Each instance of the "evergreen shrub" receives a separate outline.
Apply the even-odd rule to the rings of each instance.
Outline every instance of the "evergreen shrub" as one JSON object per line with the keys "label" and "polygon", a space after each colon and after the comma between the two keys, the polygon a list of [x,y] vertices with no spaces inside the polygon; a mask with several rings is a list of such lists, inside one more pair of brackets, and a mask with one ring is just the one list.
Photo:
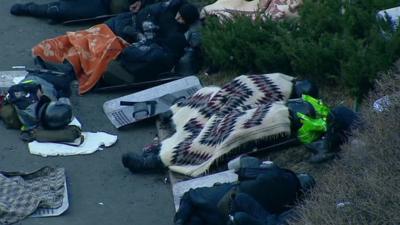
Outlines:
{"label": "evergreen shrub", "polygon": [[226,20],[222,22],[215,18],[209,18],[203,30],[205,56],[208,63],[217,66],[221,69],[239,73],[263,73],[280,72],[314,80],[320,84],[345,86],[354,96],[359,97],[367,92],[379,72],[389,69],[394,61],[400,57],[400,32],[392,29],[389,23],[377,18],[376,14],[380,10],[394,7],[398,4],[398,0],[304,0],[299,19],[287,21],[275,21],[258,18],[254,20],[244,16],[237,15],[231,20]]}

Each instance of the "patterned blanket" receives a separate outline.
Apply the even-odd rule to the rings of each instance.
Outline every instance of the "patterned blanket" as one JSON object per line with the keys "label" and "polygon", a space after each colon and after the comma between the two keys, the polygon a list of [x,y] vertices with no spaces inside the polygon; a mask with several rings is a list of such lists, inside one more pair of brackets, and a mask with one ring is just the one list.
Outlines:
{"label": "patterned blanket", "polygon": [[269,17],[275,20],[297,17],[299,7],[303,4],[303,0],[254,0],[250,1],[242,0],[218,0],[214,3],[206,6],[202,9],[201,13],[202,17],[209,15],[215,15],[221,18],[231,18],[235,14],[242,14],[247,15],[253,17],[258,13],[264,17]]}
{"label": "patterned blanket", "polygon": [[0,224],[11,224],[19,221],[33,213],[38,208],[57,208],[61,206],[63,202],[64,192],[65,172],[63,168],[55,168],[45,167],[35,172],[28,174],[20,173],[16,172],[12,173],[8,172],[0,172]]}
{"label": "patterned blanket", "polygon": [[75,73],[79,82],[79,90],[80,94],[84,94],[94,87],[97,82],[102,76],[111,61],[117,58],[117,57],[128,44],[123,40],[115,35],[105,24],[100,24],[85,30],[74,32],[69,32],[65,35],[45,40],[33,47],[32,52],[33,56],[38,56],[45,61],[56,63],[62,63],[66,60],[71,63],[74,68]]}
{"label": "patterned blanket", "polygon": [[197,176],[207,171],[213,162],[222,156],[250,142],[261,140],[271,140],[290,135],[290,122],[288,109],[284,104],[291,94],[293,78],[279,73],[272,74],[240,76],[221,88],[215,87],[206,87],[201,89],[184,102],[174,105],[171,109],[173,113],[172,120],[175,126],[176,132],[169,138],[161,142],[160,159],[173,171],[191,176]]}

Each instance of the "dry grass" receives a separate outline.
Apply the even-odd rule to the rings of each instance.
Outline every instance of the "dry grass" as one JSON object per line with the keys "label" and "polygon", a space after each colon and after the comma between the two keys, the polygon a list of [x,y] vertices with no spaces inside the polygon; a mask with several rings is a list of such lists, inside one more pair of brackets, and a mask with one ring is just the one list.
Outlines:
{"label": "dry grass", "polygon": [[210,75],[205,72],[201,72],[199,77],[203,83],[203,86],[207,86],[211,85],[220,86],[220,87],[227,83],[231,81],[236,77],[240,75],[226,72],[221,72],[214,74],[212,74]]}
{"label": "dry grass", "polygon": [[[307,163],[310,153],[302,146],[294,147],[270,153],[263,156],[282,166],[298,172],[308,172],[314,175],[317,181],[317,186],[305,201],[298,206],[299,218],[295,221],[291,221],[291,225],[362,225],[366,224],[373,225],[396,225],[400,224],[400,125],[400,75],[400,69],[382,75],[380,80],[376,82],[375,90],[363,103],[361,110],[366,126],[360,131],[356,131],[349,143],[342,147],[339,159],[320,165],[314,165]],[[321,98],[330,106],[344,105],[350,107],[354,106],[354,99],[349,94],[344,92],[338,87],[323,87],[321,91]],[[202,75],[201,77],[206,86],[212,84],[220,86],[235,78],[238,74],[220,74],[210,76]],[[385,111],[378,113],[372,109],[373,101],[385,95],[391,95],[391,107]]]}
{"label": "dry grass", "polygon": [[[331,225],[353,224],[357,225],[370,224],[384,225],[389,224],[400,224],[400,155],[399,151],[400,141],[400,116],[398,112],[400,108],[400,74],[396,72],[382,75],[382,79],[377,82],[376,90],[368,99],[362,109],[362,114],[365,121],[365,126],[363,130],[354,135],[351,141],[343,147],[341,158],[319,172],[318,186],[306,201],[304,205],[299,206],[300,219],[291,223],[299,225]],[[379,113],[372,110],[373,101],[384,95],[392,95],[390,108],[383,112]],[[345,203],[343,207],[338,206],[339,203]]]}
{"label": "dry grass", "polygon": [[[317,186],[307,199],[298,207],[299,217],[296,221],[291,221],[291,225],[362,225],[366,224],[373,225],[400,225],[400,112],[400,69],[382,75],[380,80],[376,82],[375,91],[364,101],[361,111],[366,126],[360,131],[356,131],[349,143],[342,147],[340,159],[319,165],[313,165],[306,162],[311,154],[302,146],[295,147],[273,152],[264,156],[281,166],[297,171],[309,172],[315,176],[317,181]],[[321,98],[331,106],[343,105],[351,107],[355,104],[349,94],[345,93],[339,87],[324,87],[321,91]],[[232,74],[219,74],[210,76],[202,76],[205,85],[213,84],[221,86],[237,76]],[[391,107],[385,111],[378,113],[372,109],[373,101],[385,95],[391,95]]]}

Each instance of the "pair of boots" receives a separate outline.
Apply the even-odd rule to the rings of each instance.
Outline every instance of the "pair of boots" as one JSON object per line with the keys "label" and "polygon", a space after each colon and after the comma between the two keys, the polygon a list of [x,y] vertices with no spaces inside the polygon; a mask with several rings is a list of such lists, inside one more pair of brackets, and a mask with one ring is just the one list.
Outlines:
{"label": "pair of boots", "polygon": [[156,138],[151,145],[145,147],[142,154],[132,153],[127,153],[122,156],[122,163],[124,167],[129,169],[133,173],[155,172],[159,172],[163,171],[166,167],[162,162],[159,154],[160,148],[160,144],[158,138]]}

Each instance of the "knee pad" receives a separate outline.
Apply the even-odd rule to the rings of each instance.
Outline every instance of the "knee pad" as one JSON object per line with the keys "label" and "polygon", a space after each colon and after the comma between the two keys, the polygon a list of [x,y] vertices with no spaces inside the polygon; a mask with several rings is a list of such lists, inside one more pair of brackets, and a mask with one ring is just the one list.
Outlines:
{"label": "knee pad", "polygon": [[299,112],[310,117],[315,118],[316,114],[315,110],[312,105],[308,102],[304,101],[300,99],[292,99],[288,101],[287,105],[289,109],[289,113],[291,122],[291,127],[292,131],[296,131],[303,125],[301,124],[300,119],[297,115],[298,111]]}

